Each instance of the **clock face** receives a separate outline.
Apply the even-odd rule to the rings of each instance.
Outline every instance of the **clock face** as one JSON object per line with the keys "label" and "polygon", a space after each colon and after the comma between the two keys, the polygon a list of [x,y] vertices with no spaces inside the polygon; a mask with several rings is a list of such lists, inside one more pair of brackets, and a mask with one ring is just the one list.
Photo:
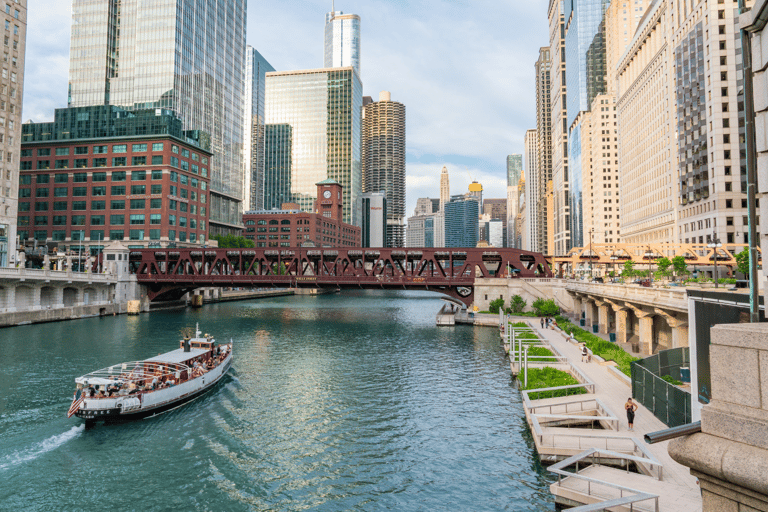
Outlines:
{"label": "clock face", "polygon": [[329,199],[331,196],[331,192],[328,190],[326,190],[323,194],[324,198]]}

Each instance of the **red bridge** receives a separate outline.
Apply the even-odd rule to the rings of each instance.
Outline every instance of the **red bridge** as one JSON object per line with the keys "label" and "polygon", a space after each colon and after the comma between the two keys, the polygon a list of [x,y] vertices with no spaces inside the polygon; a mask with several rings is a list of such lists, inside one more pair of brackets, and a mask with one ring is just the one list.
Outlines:
{"label": "red bridge", "polygon": [[551,269],[542,254],[514,249],[496,248],[412,248],[404,249],[382,248],[307,248],[235,249],[148,249],[131,251],[130,261],[139,283],[147,286],[149,300],[172,300],[200,287],[242,287],[263,286],[383,289],[413,289],[428,290],[446,294],[468,305],[473,302],[475,278],[551,277]]}

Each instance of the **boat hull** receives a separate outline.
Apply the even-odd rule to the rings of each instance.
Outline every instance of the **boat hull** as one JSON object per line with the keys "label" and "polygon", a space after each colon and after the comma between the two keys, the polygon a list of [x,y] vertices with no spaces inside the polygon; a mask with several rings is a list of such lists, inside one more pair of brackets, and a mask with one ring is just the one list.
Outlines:
{"label": "boat hull", "polygon": [[[231,366],[232,360],[231,352],[222,364],[207,374],[179,386],[181,388],[186,385],[193,385],[199,382],[203,383],[198,387],[193,387],[192,390],[175,397],[155,403],[147,404],[129,411],[121,407],[95,408],[87,407],[82,407],[75,412],[75,416],[84,420],[88,426],[97,422],[112,423],[120,423],[132,421],[158,415],[186,404],[200,397],[213,389],[220,382]],[[213,377],[209,382],[205,382],[206,376]],[[162,391],[156,391],[146,395],[151,396]],[[165,388],[165,390],[173,391],[173,388]],[[214,371],[216,375],[208,375]]]}

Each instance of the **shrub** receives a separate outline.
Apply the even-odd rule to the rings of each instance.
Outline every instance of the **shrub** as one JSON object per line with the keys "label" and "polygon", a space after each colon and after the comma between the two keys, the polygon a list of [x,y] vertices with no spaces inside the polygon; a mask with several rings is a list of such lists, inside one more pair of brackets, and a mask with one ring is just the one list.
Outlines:
{"label": "shrub", "polygon": [[504,300],[501,298],[494,300],[490,302],[489,306],[489,310],[491,313],[498,314],[500,309],[504,308]]}
{"label": "shrub", "polygon": [[665,381],[676,386],[680,386],[684,383],[680,381],[675,379],[668,375],[663,375],[665,376],[660,377]]}
{"label": "shrub", "polygon": [[559,314],[560,310],[556,304],[553,299],[548,299],[538,298],[532,303],[532,307],[537,316],[553,316]]}
{"label": "shrub", "polygon": [[517,314],[522,313],[526,306],[527,306],[527,302],[519,295],[514,295],[511,300],[510,309],[513,313]]}

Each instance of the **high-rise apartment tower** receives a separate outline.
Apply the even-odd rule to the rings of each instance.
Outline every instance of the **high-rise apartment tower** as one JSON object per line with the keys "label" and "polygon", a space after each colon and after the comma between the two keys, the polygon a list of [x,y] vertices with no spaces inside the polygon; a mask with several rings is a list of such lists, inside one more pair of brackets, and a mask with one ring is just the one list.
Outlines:
{"label": "high-rise apartment tower", "polygon": [[324,37],[324,68],[353,67],[360,77],[360,17],[354,14],[345,14],[334,10],[326,14]]}
{"label": "high-rise apartment tower", "polygon": [[244,123],[244,140],[243,153],[244,175],[244,193],[245,209],[254,210],[263,210],[264,152],[265,96],[265,74],[275,70],[258,51],[249,45],[246,50],[245,71]]}
{"label": "high-rise apartment tower", "polygon": [[369,102],[363,108],[362,163],[362,192],[367,193],[384,192],[387,200],[387,214],[386,247],[403,247],[405,242],[405,153],[406,149],[405,118],[406,114],[405,107],[402,103],[392,101],[390,93],[385,91],[380,94],[378,102]]}

